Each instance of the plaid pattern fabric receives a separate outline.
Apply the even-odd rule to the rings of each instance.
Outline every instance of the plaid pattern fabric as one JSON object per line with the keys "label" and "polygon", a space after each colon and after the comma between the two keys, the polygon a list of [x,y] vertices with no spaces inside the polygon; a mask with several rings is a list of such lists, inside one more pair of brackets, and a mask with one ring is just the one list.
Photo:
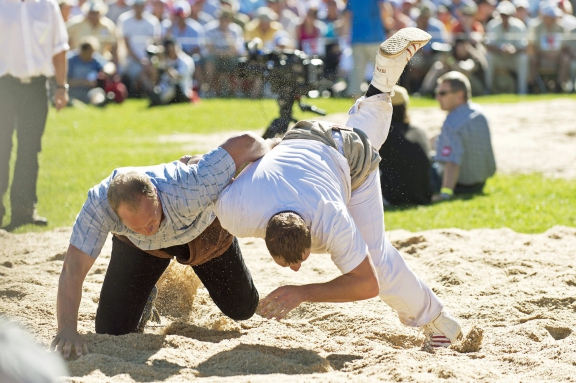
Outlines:
{"label": "plaid pattern fabric", "polygon": [[[143,250],[154,250],[187,243],[191,241],[204,231],[216,219],[213,210],[214,202],[235,174],[235,165],[230,155],[223,148],[217,148],[205,155],[197,165],[184,165],[178,161],[154,166],[119,168],[113,171],[111,175],[89,191],[87,199],[75,221],[70,243],[93,258],[98,256],[107,237],[110,232],[126,236],[135,245]],[[117,175],[129,171],[138,171],[148,175],[158,192],[165,217],[157,233],[152,236],[140,235],[127,228],[114,213],[107,201],[107,191],[111,180]]]}
{"label": "plaid pattern fabric", "polygon": [[490,131],[487,120],[480,106],[469,101],[459,106],[449,113],[442,127],[440,135],[436,143],[436,151],[435,160],[439,162],[451,162],[461,166],[458,183],[468,185],[484,182],[496,172],[496,165],[492,147]]}

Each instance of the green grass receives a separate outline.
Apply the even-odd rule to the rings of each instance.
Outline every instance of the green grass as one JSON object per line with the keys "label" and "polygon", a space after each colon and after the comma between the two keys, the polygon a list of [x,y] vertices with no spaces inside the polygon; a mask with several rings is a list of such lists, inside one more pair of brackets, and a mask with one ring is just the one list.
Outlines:
{"label": "green grass", "polygon": [[[104,109],[88,107],[68,108],[58,114],[51,108],[43,141],[43,150],[40,156],[40,173],[38,185],[39,212],[50,219],[49,228],[72,225],[89,189],[110,174],[115,167],[148,165],[171,161],[186,153],[202,152],[209,149],[198,143],[197,151],[190,142],[158,142],[160,135],[224,133],[229,131],[254,130],[260,133],[279,112],[274,100],[211,99],[202,101],[199,105],[180,105],[149,109],[145,100],[130,100],[121,105],[111,105]],[[508,227],[521,232],[541,232],[556,224],[576,226],[576,181],[553,180],[537,175],[524,176],[498,176],[488,182],[485,195],[468,200],[458,200],[428,207],[388,209],[386,215],[387,229],[421,230],[446,227],[457,227],[468,229],[482,227]],[[506,103],[548,99],[559,96],[524,96],[505,95],[476,98],[479,103]],[[350,99],[316,99],[311,102],[330,113],[346,113],[351,103]],[[413,99],[410,107],[438,106],[436,101],[429,99]],[[314,118],[313,114],[303,113],[295,106],[295,119]],[[21,228],[16,232],[43,230],[29,225]],[[3,224],[9,223],[9,216],[5,216]],[[5,195],[4,202],[8,206],[8,199]]]}

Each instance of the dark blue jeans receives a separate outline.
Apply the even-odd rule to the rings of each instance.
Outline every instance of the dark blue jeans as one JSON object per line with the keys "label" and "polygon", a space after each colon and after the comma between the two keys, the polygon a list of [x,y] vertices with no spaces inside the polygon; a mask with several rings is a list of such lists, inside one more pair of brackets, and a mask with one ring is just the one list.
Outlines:
{"label": "dark blue jeans", "polygon": [[[102,334],[121,335],[136,331],[148,297],[156,283],[170,263],[170,259],[158,258],[125,243],[114,236],[111,257],[102,288],[96,318],[96,333]],[[259,296],[249,271],[245,264],[236,237],[233,242],[224,254],[198,266],[192,266],[196,274],[205,286],[214,302],[225,315],[235,320],[247,320],[255,313],[259,300]],[[164,249],[171,255],[177,255],[188,250],[187,244]]]}

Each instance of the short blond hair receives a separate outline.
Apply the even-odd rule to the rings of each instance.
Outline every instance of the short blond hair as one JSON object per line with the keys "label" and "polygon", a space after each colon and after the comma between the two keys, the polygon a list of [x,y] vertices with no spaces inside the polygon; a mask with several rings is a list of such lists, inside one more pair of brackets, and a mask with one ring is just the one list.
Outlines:
{"label": "short blond hair", "polygon": [[108,188],[107,195],[108,202],[109,204],[116,214],[118,214],[118,209],[121,203],[126,204],[129,210],[135,212],[137,211],[142,197],[156,200],[156,195],[155,188],[149,177],[143,174],[133,171],[129,172],[120,174],[112,179]]}
{"label": "short blond hair", "polygon": [[265,241],[267,247],[271,255],[276,258],[277,257],[284,259],[287,264],[294,264],[300,262],[305,251],[311,248],[311,235],[309,229],[301,216],[294,212],[281,212],[274,215],[269,221],[266,228]]}

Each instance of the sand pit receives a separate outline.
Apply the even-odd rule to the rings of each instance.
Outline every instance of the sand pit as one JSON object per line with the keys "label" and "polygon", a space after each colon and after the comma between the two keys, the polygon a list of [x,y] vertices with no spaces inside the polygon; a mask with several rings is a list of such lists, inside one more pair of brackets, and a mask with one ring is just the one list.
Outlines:
{"label": "sand pit", "polygon": [[[428,283],[457,317],[461,318],[467,339],[452,349],[443,349],[430,353],[419,350],[423,336],[415,329],[401,325],[394,312],[378,299],[342,304],[303,304],[281,322],[265,320],[257,315],[245,322],[235,322],[223,317],[202,286],[196,286],[193,274],[184,289],[192,304],[190,308],[170,295],[173,305],[160,306],[163,324],[147,327],[144,333],[117,337],[94,334],[94,320],[101,286],[110,257],[109,241],[86,279],[79,317],[79,330],[88,340],[91,353],[67,362],[71,382],[125,382],[138,381],[181,382],[193,380],[208,381],[325,381],[338,382],[361,381],[576,381],[576,228],[556,226],[541,234],[519,234],[505,228],[472,230],[446,229],[412,233],[400,230],[388,232],[388,237],[402,253],[411,267]],[[48,346],[56,332],[56,289],[71,229],[61,228],[42,233],[12,234],[0,231],[0,312],[20,322],[43,346]],[[570,177],[575,154],[561,145],[575,144],[576,136],[569,134],[572,103],[560,100],[561,110],[555,110],[556,103],[525,103],[524,109],[547,111],[556,123],[542,126],[545,117],[528,119],[526,125],[506,121],[520,115],[520,106],[488,107],[499,165],[510,172],[531,170],[520,161],[517,168],[503,166],[516,163],[512,154],[532,150],[531,141],[540,142],[534,155],[549,165],[549,158],[572,158],[572,165],[532,167],[550,176]],[[260,239],[242,239],[240,243],[247,263],[262,297],[280,285],[324,281],[340,275],[328,255],[313,255],[298,273],[275,266]],[[174,265],[174,279],[188,272],[180,265]],[[512,141],[514,125],[518,128],[517,138]],[[552,150],[555,141],[562,152]]]}

